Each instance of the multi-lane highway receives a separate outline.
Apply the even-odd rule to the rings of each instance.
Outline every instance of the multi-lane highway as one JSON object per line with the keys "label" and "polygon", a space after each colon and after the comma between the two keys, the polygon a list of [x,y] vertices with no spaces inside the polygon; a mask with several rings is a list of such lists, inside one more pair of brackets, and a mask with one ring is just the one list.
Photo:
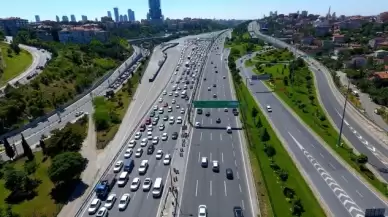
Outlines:
{"label": "multi-lane highway", "polygon": [[[388,181],[388,175],[387,171],[388,163],[388,149],[386,148],[387,138],[386,134],[382,135],[373,127],[369,126],[366,122],[364,117],[360,117],[360,115],[355,109],[348,105],[343,128],[343,135],[355,148],[359,152],[367,155],[369,164],[376,168],[376,170],[382,178]],[[331,80],[332,80],[330,73],[324,66],[315,60],[309,57],[303,52],[282,41],[272,37],[262,34],[258,31],[258,27],[256,23],[252,23],[249,28],[259,37],[272,43],[279,47],[288,47],[294,54],[299,56],[305,60],[310,66],[310,68],[315,75],[320,97],[324,108],[330,116],[338,130],[341,126],[341,122],[343,107],[344,106],[343,101],[337,99],[341,95],[336,88]]]}
{"label": "multi-lane highway", "polygon": [[[237,117],[233,115],[231,107],[226,112],[225,108],[212,108],[204,109],[202,114],[198,114],[194,111],[193,123],[199,122],[202,127],[193,129],[189,150],[189,155],[185,171],[183,190],[180,206],[180,215],[192,215],[197,216],[199,205],[207,205],[208,216],[221,216],[223,217],[234,216],[234,207],[240,207],[244,212],[245,216],[253,216],[251,205],[251,197],[253,192],[248,188],[245,161],[247,161],[242,154],[243,147],[240,136],[241,131],[235,130],[231,133],[227,133],[226,127],[230,126],[237,129],[241,127],[238,123]],[[196,100],[235,100],[232,95],[230,76],[226,67],[223,46],[224,36],[216,42],[212,49],[202,75]],[[219,172],[212,172],[213,161],[218,161],[219,167]],[[231,169],[234,177],[230,179],[226,177],[226,169]],[[202,158],[206,157],[208,161],[208,167],[201,166]],[[216,123],[219,117],[221,123]],[[205,114],[209,112],[209,117]]]}
{"label": "multi-lane highway", "polygon": [[[274,127],[286,143],[288,149],[299,163],[306,174],[319,194],[319,196],[326,204],[333,216],[345,216],[362,217],[366,208],[387,208],[388,206],[385,199],[381,198],[355,175],[340,163],[325,146],[321,141],[316,139],[304,125],[287,109],[261,81],[253,81],[252,85],[247,85],[252,94],[257,100],[258,103],[267,116]],[[245,78],[249,78],[254,74],[250,69],[242,68],[241,75]],[[273,112],[267,112],[266,108],[267,104],[271,106]]]}
{"label": "multi-lane highway", "polygon": [[[125,187],[118,187],[117,183],[110,193],[117,195],[118,201],[124,193],[130,193],[131,199],[128,206],[125,211],[119,211],[117,206],[118,204],[117,200],[114,206],[109,212],[110,216],[156,216],[159,207],[160,199],[153,198],[151,191],[143,192],[141,184],[137,191],[131,191],[130,186],[133,178],[139,177],[142,184],[145,178],[150,178],[154,182],[158,177],[162,178],[165,183],[170,165],[164,165],[163,159],[157,160],[155,154],[159,149],[163,151],[163,155],[170,154],[172,157],[179,138],[172,140],[172,134],[176,132],[180,136],[182,123],[178,123],[178,117],[184,118],[187,112],[187,99],[182,98],[182,92],[187,85],[187,94],[189,97],[196,84],[192,74],[181,75],[186,67],[179,67],[177,71],[175,67],[166,76],[172,76],[167,86],[157,99],[154,105],[148,113],[147,119],[153,111],[155,116],[159,116],[159,122],[153,127],[152,136],[159,136],[159,141],[155,146],[155,150],[153,154],[147,155],[147,148],[153,141],[147,140],[149,144],[142,148],[144,152],[141,157],[135,157],[136,150],[142,146],[140,144],[143,138],[147,138],[147,129],[142,133],[141,138],[135,139],[135,135],[124,141],[124,144],[118,144],[127,146],[131,140],[135,140],[137,143],[133,150],[131,158],[135,160],[135,166]],[[198,56],[198,52],[203,52],[210,43],[209,41],[198,43],[198,50],[193,53],[192,49],[195,45],[186,43],[184,51],[182,51],[179,63],[184,66],[184,60],[189,56]],[[142,160],[148,160],[149,167],[145,175],[138,175],[138,169]],[[126,149],[125,147],[116,160],[123,160]],[[202,63],[200,58],[198,58],[194,68],[201,67]],[[87,205],[81,213],[84,216],[90,216],[87,212]],[[161,138],[163,133],[167,133],[168,138],[165,142]],[[165,115],[169,119],[174,116],[174,123],[169,123],[169,120],[164,119]],[[162,123],[166,127],[162,130],[158,128]],[[87,204],[90,204],[95,195],[88,200]],[[172,111],[168,112],[168,106],[172,106]],[[113,168],[109,168],[109,173],[113,173]],[[163,113],[159,114],[159,109],[163,109]],[[150,117],[152,121],[156,117]],[[154,110],[155,105],[157,108]],[[174,86],[176,86],[174,91]]]}

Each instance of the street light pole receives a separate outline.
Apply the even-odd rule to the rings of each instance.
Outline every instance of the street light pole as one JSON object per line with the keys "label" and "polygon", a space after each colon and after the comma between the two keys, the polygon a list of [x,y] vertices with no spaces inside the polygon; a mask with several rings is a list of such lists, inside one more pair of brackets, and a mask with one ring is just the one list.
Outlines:
{"label": "street light pole", "polygon": [[350,80],[348,80],[348,85],[345,97],[345,100],[343,110],[341,122],[339,135],[337,145],[336,143],[336,147],[339,147],[341,144],[341,140],[343,127],[345,116],[346,109],[348,98],[348,97],[350,90]]}

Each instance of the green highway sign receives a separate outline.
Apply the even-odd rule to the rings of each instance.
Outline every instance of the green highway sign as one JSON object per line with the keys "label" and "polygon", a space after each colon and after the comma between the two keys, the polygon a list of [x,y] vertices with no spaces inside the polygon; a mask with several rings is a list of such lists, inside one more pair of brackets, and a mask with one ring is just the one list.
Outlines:
{"label": "green highway sign", "polygon": [[212,100],[214,101],[193,101],[194,108],[236,108],[239,106],[239,102],[237,101],[216,101]]}

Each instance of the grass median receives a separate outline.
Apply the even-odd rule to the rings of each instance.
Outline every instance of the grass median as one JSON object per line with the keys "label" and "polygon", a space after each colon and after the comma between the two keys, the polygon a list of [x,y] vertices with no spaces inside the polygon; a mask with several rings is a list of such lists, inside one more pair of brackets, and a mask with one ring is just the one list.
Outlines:
{"label": "grass median", "polygon": [[246,86],[240,82],[234,82],[237,97],[241,105],[240,109],[241,115],[240,117],[244,125],[244,131],[246,135],[249,146],[249,154],[253,172],[262,217],[282,216],[280,217],[295,216],[299,213],[303,216],[308,217],[312,216],[317,217],[325,216],[325,213],[301,174],[293,162],[286,149],[285,149],[256,103]]}
{"label": "grass median", "polygon": [[93,103],[96,111],[93,117],[96,124],[97,136],[97,142],[96,146],[99,150],[105,148],[108,143],[113,139],[117,132],[129,106],[132,100],[133,94],[135,93],[142,75],[146,69],[148,64],[149,58],[147,58],[137,70],[133,74],[133,75],[123,87],[109,99],[105,99],[104,97],[96,97]]}
{"label": "grass median", "polygon": [[288,106],[292,108],[295,113],[339,155],[351,166],[356,170],[372,185],[379,191],[385,195],[388,193],[386,186],[386,184],[377,179],[375,175],[364,165],[367,163],[367,157],[362,154],[358,155],[354,153],[352,148],[343,141],[337,148],[337,144],[339,136],[338,131],[332,126],[318,100],[314,82],[314,76],[304,63],[302,59],[298,59],[289,64],[263,64],[259,70],[270,74],[272,79],[265,83],[276,91],[275,92]]}

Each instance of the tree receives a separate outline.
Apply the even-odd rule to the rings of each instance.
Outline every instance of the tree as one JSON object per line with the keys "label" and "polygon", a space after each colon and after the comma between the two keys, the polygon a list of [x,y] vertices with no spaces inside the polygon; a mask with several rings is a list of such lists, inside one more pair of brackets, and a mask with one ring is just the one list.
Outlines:
{"label": "tree", "polygon": [[257,128],[261,128],[263,125],[260,117],[259,117],[257,122],[256,125]]}
{"label": "tree", "polygon": [[3,142],[6,154],[10,159],[13,159],[15,155],[15,152],[9,143],[7,138],[5,138]]}
{"label": "tree", "polygon": [[298,199],[293,202],[292,211],[292,215],[294,216],[298,216],[298,217],[302,215],[305,211],[303,206],[300,200],[301,199]]}
{"label": "tree", "polygon": [[284,86],[288,86],[288,77],[284,76],[283,79]]}
{"label": "tree", "polygon": [[50,143],[48,143],[46,148],[47,152],[47,156],[48,155],[52,157],[62,152],[76,152],[80,150],[85,137],[85,131],[82,125],[68,123],[66,127],[61,130],[53,130],[52,132],[52,136],[50,139]]}
{"label": "tree", "polygon": [[0,213],[1,215],[1,217],[19,217],[20,215],[16,213],[15,214],[12,210],[12,206],[11,205],[7,205],[6,210],[5,209],[4,213]]}
{"label": "tree", "polygon": [[263,128],[261,134],[261,140],[262,142],[266,142],[270,140],[270,136],[266,128]]}
{"label": "tree", "polygon": [[21,50],[18,43],[17,44],[16,40],[12,40],[11,45],[10,43],[10,48],[18,55],[19,54]]}
{"label": "tree", "polygon": [[279,174],[279,177],[282,182],[286,182],[288,179],[288,175],[287,171],[283,170],[281,170]]}
{"label": "tree", "polygon": [[25,139],[23,134],[21,134],[22,140],[21,144],[23,148],[24,152],[24,155],[29,159],[27,160],[32,161],[34,159],[34,155],[29,145]]}
{"label": "tree", "polygon": [[87,163],[87,159],[83,158],[81,154],[77,152],[65,152],[54,157],[52,161],[52,163],[48,170],[48,174],[51,181],[56,184],[65,183],[66,183],[72,180],[79,178],[79,177],[86,167]]}
{"label": "tree", "polygon": [[366,164],[368,161],[368,156],[364,155],[365,154],[361,154],[357,156],[357,162],[360,164]]}
{"label": "tree", "polygon": [[28,183],[32,181],[24,171],[20,171],[13,168],[8,168],[5,173],[5,188],[13,192],[19,191],[23,191],[27,190]]}
{"label": "tree", "polygon": [[254,106],[251,111],[251,115],[253,118],[255,120],[258,114],[258,111]]}
{"label": "tree", "polygon": [[264,150],[268,157],[274,157],[272,156],[276,155],[276,149],[271,146],[267,145],[266,145],[264,149]]}
{"label": "tree", "polygon": [[47,155],[47,150],[45,142],[44,142],[42,138],[39,142],[39,145],[42,150],[43,155]]}

